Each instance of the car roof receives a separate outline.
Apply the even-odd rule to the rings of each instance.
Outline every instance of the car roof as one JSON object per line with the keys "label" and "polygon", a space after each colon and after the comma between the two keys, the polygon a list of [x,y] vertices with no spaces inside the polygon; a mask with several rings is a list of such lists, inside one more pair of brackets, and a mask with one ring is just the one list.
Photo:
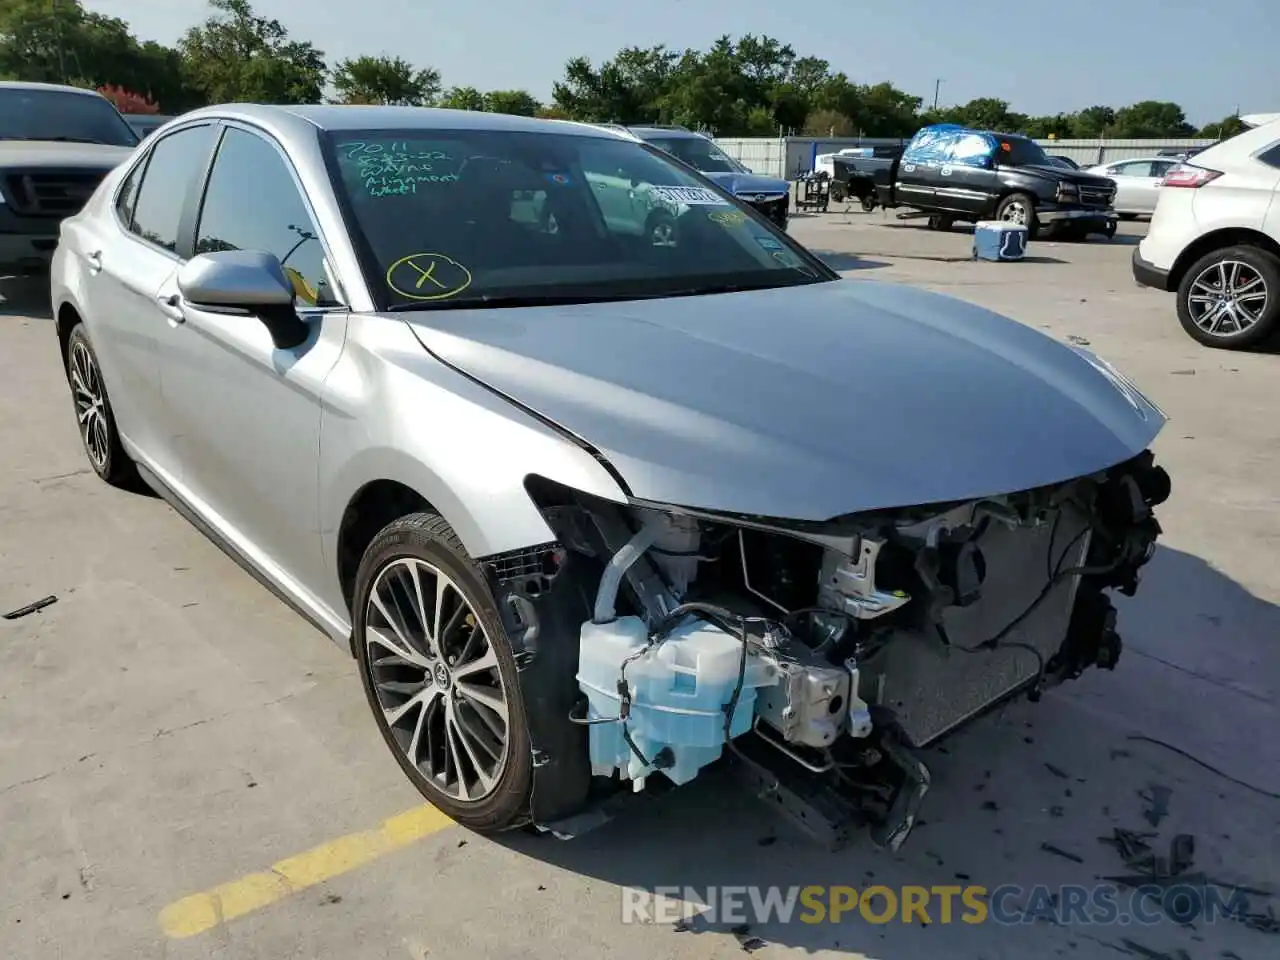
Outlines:
{"label": "car roof", "polygon": [[228,103],[201,108],[182,115],[182,120],[215,117],[235,119],[267,126],[282,132],[302,133],[306,128],[337,132],[376,129],[470,130],[548,133],[555,132],[584,136],[605,137],[605,132],[592,126],[568,121],[533,118],[487,112],[420,107],[371,105],[275,105]]}
{"label": "car roof", "polygon": [[641,125],[628,126],[627,129],[637,134],[649,134],[674,139],[706,139],[702,134],[683,128],[662,127]]}
{"label": "car roof", "polygon": [[35,91],[55,91],[83,95],[101,99],[105,99],[96,90],[68,85],[31,81],[0,81],[0,89]]}

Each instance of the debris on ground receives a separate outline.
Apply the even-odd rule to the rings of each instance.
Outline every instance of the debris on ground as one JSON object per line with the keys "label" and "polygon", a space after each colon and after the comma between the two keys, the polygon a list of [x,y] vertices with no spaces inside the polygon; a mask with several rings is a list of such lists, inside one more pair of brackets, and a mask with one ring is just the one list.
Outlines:
{"label": "debris on ground", "polygon": [[1121,828],[1115,827],[1112,837],[1100,837],[1099,841],[1112,846],[1117,850],[1124,861],[1129,863],[1150,852],[1150,845],[1145,841],[1153,838],[1157,835],[1152,832],[1139,833]]}
{"label": "debris on ground", "polygon": [[4,614],[3,618],[7,620],[15,620],[37,612],[57,602],[57,596],[53,595],[49,595],[26,605],[10,611]]}
{"label": "debris on ground", "polygon": [[1180,949],[1171,952],[1159,951],[1148,948],[1128,938],[1122,938],[1121,942],[1132,954],[1152,960],[1192,960],[1186,950]]}
{"label": "debris on ground", "polygon": [[1172,790],[1165,786],[1154,783],[1149,783],[1147,792],[1142,792],[1138,795],[1149,805],[1143,814],[1148,823],[1154,827],[1158,827],[1160,823],[1169,813],[1169,801],[1172,795]]}
{"label": "debris on ground", "polygon": [[[1232,909],[1229,916],[1247,928],[1261,933],[1280,934],[1280,921],[1270,903],[1261,911],[1254,911],[1247,897],[1252,896],[1268,898],[1275,894],[1270,890],[1221,880],[1207,876],[1201,871],[1191,872],[1195,857],[1195,837],[1189,834],[1177,834],[1171,839],[1168,856],[1155,853],[1148,841],[1154,838],[1155,833],[1139,833],[1116,827],[1111,835],[1097,838],[1103,843],[1115,848],[1127,867],[1135,872],[1127,875],[1104,876],[1099,879],[1134,889],[1153,886],[1168,887],[1176,884],[1204,888],[1212,886],[1246,897],[1245,904]],[[1171,919],[1181,923],[1186,919],[1171,915]],[[1169,956],[1164,954],[1152,954],[1161,957]]]}
{"label": "debris on ground", "polygon": [[767,942],[763,939],[751,934],[751,927],[747,924],[742,924],[732,927],[730,931],[738,941],[740,946],[744,952],[752,953],[766,946]]}
{"label": "debris on ground", "polygon": [[1047,770],[1056,777],[1063,779],[1069,779],[1069,774],[1065,771],[1051,763],[1045,761],[1044,765]]}
{"label": "debris on ground", "polygon": [[1067,859],[1076,863],[1083,864],[1084,862],[1083,858],[1075,854],[1047,842],[1042,842],[1040,849],[1045,852]]}

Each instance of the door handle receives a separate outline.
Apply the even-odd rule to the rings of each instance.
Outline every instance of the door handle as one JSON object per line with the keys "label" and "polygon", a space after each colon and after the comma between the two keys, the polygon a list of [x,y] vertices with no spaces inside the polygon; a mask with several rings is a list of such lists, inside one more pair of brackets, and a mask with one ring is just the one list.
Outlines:
{"label": "door handle", "polygon": [[162,313],[176,324],[184,323],[186,318],[180,306],[181,300],[180,295],[176,293],[169,294],[158,294],[157,299]]}
{"label": "door handle", "polygon": [[93,251],[86,254],[85,258],[88,264],[88,268],[92,274],[96,274],[102,270],[102,255],[101,251]]}

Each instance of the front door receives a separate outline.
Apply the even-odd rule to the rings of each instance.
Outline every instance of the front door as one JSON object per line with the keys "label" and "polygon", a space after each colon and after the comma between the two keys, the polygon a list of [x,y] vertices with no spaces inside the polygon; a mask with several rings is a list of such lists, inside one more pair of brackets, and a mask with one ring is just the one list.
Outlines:
{"label": "front door", "polygon": [[162,393],[170,409],[184,495],[215,529],[270,575],[297,591],[303,599],[315,602],[315,586],[324,579],[318,517],[317,467],[323,383],[339,356],[345,336],[347,313],[334,295],[318,228],[290,165],[277,145],[255,132],[229,124],[218,148],[195,229],[195,254],[238,249],[270,252],[278,257],[297,291],[299,312],[310,321],[311,335],[297,348],[277,349],[259,319],[202,311],[181,300],[175,286],[167,291],[183,321],[175,325],[161,357]]}
{"label": "front door", "polygon": [[172,320],[157,297],[163,285],[173,277],[179,265],[178,243],[183,207],[197,172],[203,169],[216,138],[216,127],[205,124],[179,129],[157,141],[127,177],[116,198],[117,223],[104,227],[95,241],[81,244],[88,257],[86,282],[94,312],[89,322],[105,332],[95,343],[121,434],[133,445],[139,458],[165,479],[176,467],[169,441],[169,412],[162,400],[158,356],[172,329]]}

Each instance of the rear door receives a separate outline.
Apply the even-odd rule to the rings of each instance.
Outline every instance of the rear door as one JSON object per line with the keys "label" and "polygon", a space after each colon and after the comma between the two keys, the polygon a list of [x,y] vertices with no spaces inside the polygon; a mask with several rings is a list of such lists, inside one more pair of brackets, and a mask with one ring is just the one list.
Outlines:
{"label": "rear door", "polygon": [[941,177],[941,168],[947,161],[952,138],[949,132],[927,129],[918,132],[907,145],[898,167],[897,177],[893,185],[897,202],[906,205],[916,205],[928,208],[936,205],[936,193]]}
{"label": "rear door", "polygon": [[939,170],[938,203],[951,210],[975,217],[985,214],[994,199],[996,176],[993,166],[993,151],[992,142],[988,135],[980,133],[967,133],[956,138],[948,153],[947,162]]}
{"label": "rear door", "polygon": [[1114,205],[1117,212],[1136,214],[1153,212],[1158,194],[1157,179],[1152,172],[1156,162],[1148,159],[1124,161],[1111,165],[1107,175],[1116,182],[1117,190]]}
{"label": "rear door", "polygon": [[203,172],[215,139],[215,126],[206,123],[180,128],[157,140],[126,176],[115,197],[115,223],[105,228],[98,246],[85,247],[90,330],[103,332],[95,340],[121,433],[132,443],[145,463],[164,477],[174,470],[167,410],[162,400],[159,370],[159,351],[175,321],[159,298],[160,290],[175,273],[181,261],[179,249],[182,222],[193,196],[195,184]]}

